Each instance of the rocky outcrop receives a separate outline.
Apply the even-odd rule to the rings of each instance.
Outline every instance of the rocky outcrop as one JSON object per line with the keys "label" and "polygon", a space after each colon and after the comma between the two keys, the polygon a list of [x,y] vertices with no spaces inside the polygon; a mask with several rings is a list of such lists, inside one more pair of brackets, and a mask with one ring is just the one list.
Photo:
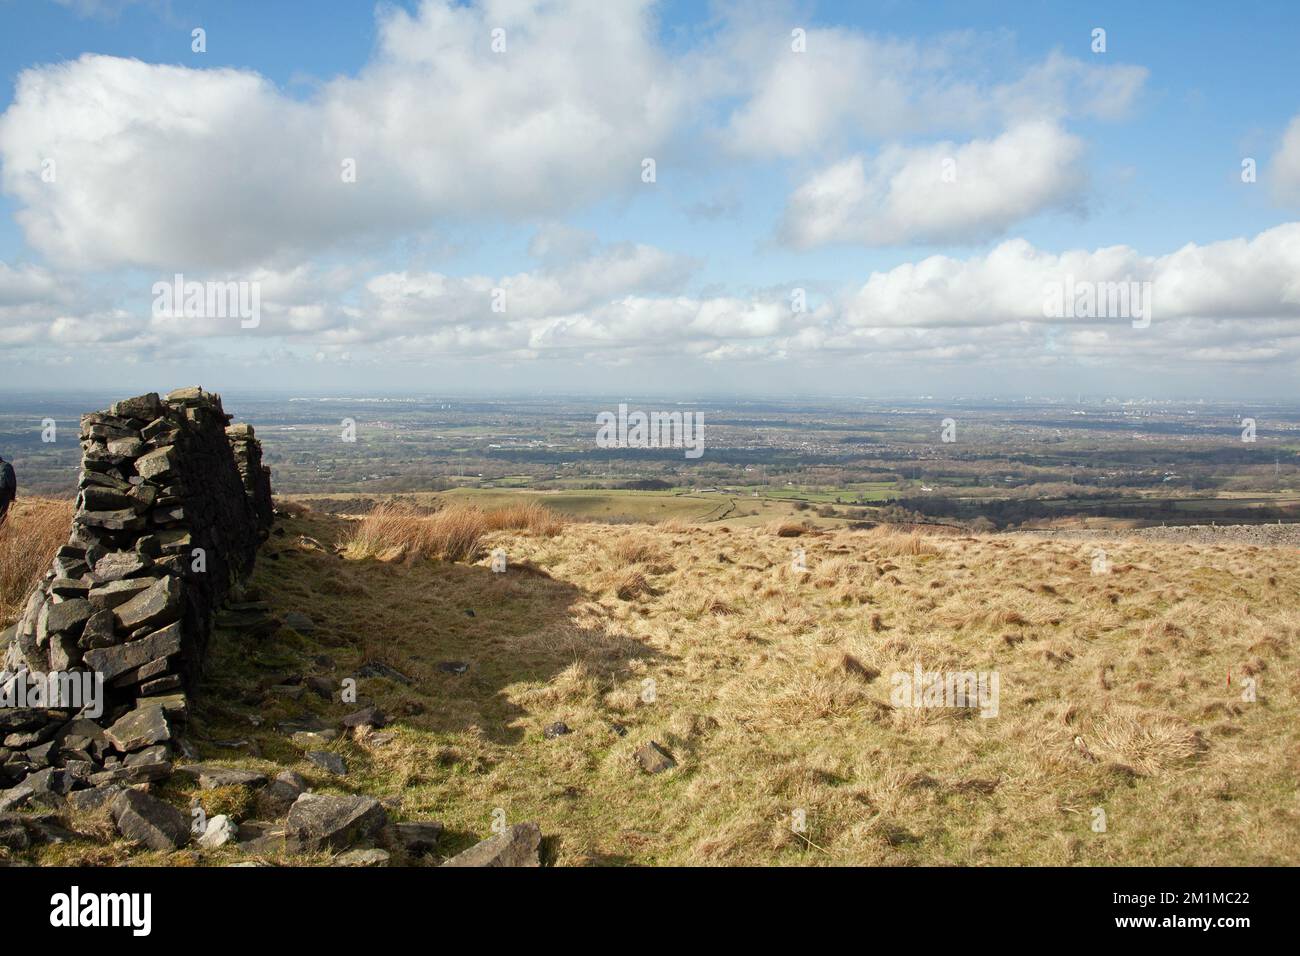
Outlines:
{"label": "rocky outcrop", "polygon": [[[261,448],[250,425],[232,425],[218,395],[187,387],[161,398],[155,392],[118,402],[105,411],[84,415],[81,421],[82,469],[72,531],[15,626],[4,633],[4,707],[0,709],[0,782],[15,801],[38,800],[49,781],[28,782],[44,770],[56,771],[63,792],[157,780],[170,773],[173,727],[187,715],[186,695],[201,672],[215,615],[252,568],[258,548],[272,526],[270,473],[261,463]],[[52,675],[40,697],[30,698],[36,675]],[[142,808],[123,804],[115,816],[134,821]],[[88,693],[97,694],[100,714],[89,707]]]}

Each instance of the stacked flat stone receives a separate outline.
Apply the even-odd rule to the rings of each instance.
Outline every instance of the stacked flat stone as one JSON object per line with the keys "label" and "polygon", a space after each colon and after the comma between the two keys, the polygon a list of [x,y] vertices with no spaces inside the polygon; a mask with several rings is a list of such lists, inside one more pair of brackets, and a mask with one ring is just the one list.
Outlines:
{"label": "stacked flat stone", "polygon": [[152,781],[171,771],[172,724],[186,714],[186,693],[201,672],[215,615],[239,580],[251,572],[258,546],[268,535],[273,517],[269,473],[261,463],[261,449],[250,425],[230,425],[219,395],[185,387],[160,399],[156,392],[119,402],[107,410],[81,417],[82,469],[72,531],[16,625],[3,632],[5,671],[16,681],[31,673],[92,671],[103,676],[104,712],[96,722],[62,709],[0,708],[0,784],[13,788],[0,794],[0,809],[7,809],[50,789],[61,796],[87,787]]}
{"label": "stacked flat stone", "polygon": [[263,537],[273,522],[273,506],[270,479],[270,469],[262,464],[260,442],[256,440],[252,426],[247,424],[236,424],[226,428],[226,435],[230,442],[238,471],[244,487],[246,497],[254,509],[258,526],[263,529]]}

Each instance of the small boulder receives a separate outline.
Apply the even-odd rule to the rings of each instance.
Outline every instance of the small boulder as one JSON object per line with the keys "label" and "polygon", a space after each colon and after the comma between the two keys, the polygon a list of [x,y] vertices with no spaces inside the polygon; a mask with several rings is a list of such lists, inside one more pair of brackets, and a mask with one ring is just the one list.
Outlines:
{"label": "small boulder", "polygon": [[211,764],[189,764],[175,769],[177,773],[197,779],[201,789],[206,790],[230,786],[257,787],[266,784],[267,778],[265,774],[260,772]]}
{"label": "small boulder", "polygon": [[166,715],[162,707],[152,703],[143,703],[117,721],[105,731],[105,736],[119,752],[127,753],[170,740],[171,734]]}
{"label": "small boulder", "polygon": [[644,771],[653,774],[657,774],[677,766],[676,761],[669,751],[653,740],[646,743],[635,752],[634,758]]}
{"label": "small boulder", "polygon": [[347,772],[346,764],[342,757],[336,753],[329,751],[308,751],[305,755],[306,759],[318,767],[335,776],[346,776]]}
{"label": "small boulder", "polygon": [[124,758],[123,765],[129,768],[161,763],[171,763],[171,750],[166,744],[155,744],[130,754]]}
{"label": "small boulder", "polygon": [[108,784],[103,786],[89,789],[74,791],[68,795],[67,800],[68,807],[74,811],[82,813],[93,812],[111,804],[118,794],[125,790],[121,784]]}
{"label": "small boulder", "polygon": [[94,611],[88,619],[78,642],[82,650],[88,650],[105,648],[115,644],[115,619],[111,610],[105,608]]}
{"label": "small boulder", "polygon": [[134,504],[133,500],[124,492],[115,488],[93,485],[82,489],[82,509],[89,511],[97,511],[102,512],[127,510],[132,508]]}
{"label": "small boulder", "polygon": [[112,610],[153,586],[154,578],[130,578],[94,587],[88,592],[87,598],[94,608]]}
{"label": "small boulder", "polygon": [[310,636],[317,630],[317,626],[310,616],[296,610],[285,613],[283,620],[286,626],[305,636]]}
{"label": "small boulder", "polygon": [[189,836],[189,830],[186,818],[180,811],[155,797],[137,790],[127,789],[120,792],[112,801],[111,808],[113,820],[122,836],[154,850],[162,851],[175,849],[185,844]]}
{"label": "small boulder", "polygon": [[362,664],[357,670],[357,675],[361,677],[378,677],[406,685],[410,685],[414,683],[413,679],[391,667],[381,662],[375,661],[369,661]]}
{"label": "small boulder", "polygon": [[533,867],[540,866],[539,854],[541,837],[539,825],[534,822],[519,823],[481,842],[446,861],[441,865],[453,867]]}
{"label": "small boulder", "polygon": [[136,472],[143,478],[160,484],[172,477],[176,469],[178,457],[174,446],[168,445],[143,455],[135,461]]}
{"label": "small boulder", "polygon": [[[180,622],[176,622],[151,633],[140,639],[118,645],[88,650],[84,656],[85,665],[104,675],[104,680],[108,681],[133,670],[174,655],[181,650],[181,631]],[[143,594],[122,607],[127,607],[147,595]]]}
{"label": "small boulder", "polygon": [[64,769],[58,768],[46,768],[31,774],[25,779],[22,785],[30,789],[35,796],[50,794],[62,797],[70,793],[76,784],[75,778]]}
{"label": "small boulder", "polygon": [[266,816],[277,818],[286,814],[299,796],[307,790],[307,784],[304,778],[296,772],[289,770],[279,774],[258,793],[258,802],[259,812]]}
{"label": "small boulder", "polygon": [[62,634],[77,631],[89,618],[93,610],[88,600],[83,597],[49,604],[46,620],[46,628],[49,634]]}
{"label": "small boulder", "polygon": [[98,583],[105,584],[120,580],[139,577],[153,565],[152,559],[135,551],[109,552],[99,559],[93,567],[94,580]]}
{"label": "small boulder", "polygon": [[290,739],[296,745],[305,750],[312,749],[319,749],[333,742],[338,736],[338,731],[331,728],[323,731],[299,731],[292,734]]}
{"label": "small boulder", "polygon": [[291,849],[308,852],[324,848],[343,849],[358,841],[372,838],[382,830],[387,821],[387,815],[381,804],[373,798],[362,796],[340,796],[305,793],[298,797],[290,809],[286,822],[286,843]]}
{"label": "small boulder", "polygon": [[114,403],[109,410],[110,415],[121,418],[133,418],[141,421],[150,422],[163,414],[163,407],[158,393],[146,393],[146,394]]}
{"label": "small boulder", "polygon": [[237,827],[227,815],[222,814],[210,817],[204,832],[198,839],[199,846],[205,849],[216,849],[236,839],[238,832]]}
{"label": "small boulder", "polygon": [[338,866],[353,867],[385,867],[389,864],[390,855],[386,851],[378,849],[356,849],[341,854],[334,859],[333,863]]}
{"label": "small boulder", "polygon": [[124,764],[116,764],[99,772],[90,774],[88,781],[92,787],[101,787],[109,785],[135,786],[141,784],[159,782],[171,776],[173,769],[172,761],[159,761],[128,766]]}

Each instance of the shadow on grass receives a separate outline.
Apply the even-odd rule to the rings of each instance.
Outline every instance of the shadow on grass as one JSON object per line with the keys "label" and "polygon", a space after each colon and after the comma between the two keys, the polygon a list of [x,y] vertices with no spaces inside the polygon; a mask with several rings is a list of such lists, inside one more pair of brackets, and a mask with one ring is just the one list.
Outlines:
{"label": "shadow on grass", "polygon": [[[297,623],[270,636],[224,632],[213,635],[208,668],[197,694],[196,724],[210,741],[224,734],[242,738],[286,720],[314,715],[329,723],[372,702],[395,723],[443,735],[471,731],[497,744],[520,743],[531,713],[510,699],[524,685],[544,685],[574,666],[606,690],[628,677],[633,665],[659,656],[638,640],[574,624],[574,607],[591,599],[582,590],[533,566],[513,566],[501,575],[480,564],[419,561],[410,564],[345,559],[331,552],[302,546],[303,537],[326,543],[339,540],[348,523],[332,516],[310,513],[281,522],[285,530],[266,543],[252,581],[253,596],[265,601],[282,622]],[[286,737],[283,749],[260,733],[265,742],[257,756],[298,758]],[[345,703],[340,693],[348,679],[355,680],[357,701]]]}

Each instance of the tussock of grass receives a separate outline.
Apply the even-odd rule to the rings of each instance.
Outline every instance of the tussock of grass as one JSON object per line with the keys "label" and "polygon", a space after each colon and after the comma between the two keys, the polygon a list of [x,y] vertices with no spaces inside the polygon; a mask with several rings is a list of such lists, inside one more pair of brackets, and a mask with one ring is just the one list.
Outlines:
{"label": "tussock of grass", "polygon": [[665,554],[658,542],[644,534],[628,534],[618,539],[608,550],[615,567],[626,567],[638,564],[650,564],[662,562]]}
{"label": "tussock of grass", "polygon": [[779,521],[772,523],[769,527],[771,532],[778,537],[786,538],[803,536],[813,530],[812,526],[806,523],[799,523],[791,521]]}
{"label": "tussock of grass", "polygon": [[642,596],[654,593],[649,581],[642,572],[633,568],[629,568],[613,574],[612,579],[612,588],[616,596],[623,601],[632,601]]}
{"label": "tussock of grass", "polygon": [[342,542],[343,553],[350,558],[375,558],[386,561],[428,558],[451,561],[472,560],[480,554],[482,537],[492,531],[521,530],[544,536],[555,536],[565,525],[562,518],[535,502],[523,503],[489,511],[470,505],[453,505],[431,512],[400,502],[381,502],[358,522]]}
{"label": "tussock of grass", "polygon": [[553,537],[562,531],[567,521],[563,517],[538,502],[529,501],[489,510],[485,513],[486,526],[489,531],[512,530],[523,530],[547,537]]}
{"label": "tussock of grass", "polygon": [[1198,733],[1183,721],[1166,714],[1144,714],[1137,711],[1104,716],[1099,720],[1095,737],[1089,747],[1090,751],[1098,756],[1132,768],[1143,774],[1151,774],[1193,758],[1201,752],[1204,745]]}
{"label": "tussock of grass", "polygon": [[893,557],[940,554],[940,549],[926,537],[914,531],[910,533],[901,533],[892,529],[888,526],[881,525],[863,534],[870,543],[870,550],[877,555]]}
{"label": "tussock of grass", "polygon": [[10,509],[4,522],[0,527],[0,625],[12,623],[22,611],[22,605],[47,569],[57,549],[67,543],[73,510],[70,502],[38,498],[20,499]]}

